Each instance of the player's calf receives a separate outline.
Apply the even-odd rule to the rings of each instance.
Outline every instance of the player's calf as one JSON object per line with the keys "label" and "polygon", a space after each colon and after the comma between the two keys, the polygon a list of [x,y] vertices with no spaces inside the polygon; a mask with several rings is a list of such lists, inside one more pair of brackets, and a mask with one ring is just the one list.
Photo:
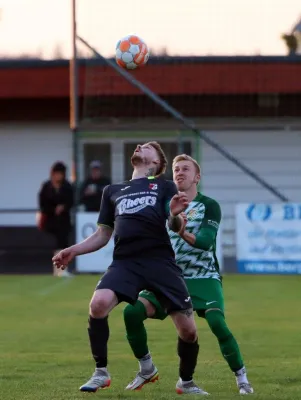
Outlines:
{"label": "player's calf", "polygon": [[136,358],[138,359],[140,369],[133,381],[128,384],[126,388],[128,390],[140,390],[147,383],[155,382],[159,377],[157,368],[153,364],[152,358],[149,352],[147,344],[147,335],[144,324],[144,320],[149,316],[149,313],[154,316],[155,311],[154,307],[150,308],[152,305],[145,298],[139,298],[135,305],[127,305],[125,308],[123,313],[127,336],[128,341]]}
{"label": "player's calf", "polygon": [[211,330],[218,340],[221,352],[224,358],[227,362],[230,368],[235,375],[236,381],[240,394],[250,394],[254,392],[254,391],[248,380],[246,370],[240,351],[238,344],[236,340],[231,332],[228,327],[226,323],[224,315],[222,311],[218,309],[210,309],[205,312],[205,317]]}
{"label": "player's calf", "polygon": [[91,350],[96,366],[95,370],[92,376],[85,384],[80,387],[80,390],[86,392],[95,392],[99,389],[102,389],[110,386],[111,380],[110,376],[107,370],[107,344],[109,337],[109,331],[108,318],[107,316],[111,310],[118,303],[117,298],[114,292],[108,289],[101,289],[95,291],[90,304],[90,314],[88,322],[88,331]]}
{"label": "player's calf", "polygon": [[171,314],[171,316],[179,334],[178,343],[178,354],[180,359],[179,372],[180,378],[176,386],[176,390],[178,394],[207,394],[193,382],[193,377],[197,361],[199,349],[196,327],[193,315],[193,311],[191,307],[190,309],[178,311]]}
{"label": "player's calf", "polygon": [[179,369],[180,377],[184,382],[188,382],[192,380],[195,368],[196,367],[199,348],[197,337],[196,327],[193,315],[193,309],[186,309],[188,310],[183,310],[172,313],[171,317],[177,329],[179,337],[178,338],[178,345],[177,349],[180,360],[180,364]]}

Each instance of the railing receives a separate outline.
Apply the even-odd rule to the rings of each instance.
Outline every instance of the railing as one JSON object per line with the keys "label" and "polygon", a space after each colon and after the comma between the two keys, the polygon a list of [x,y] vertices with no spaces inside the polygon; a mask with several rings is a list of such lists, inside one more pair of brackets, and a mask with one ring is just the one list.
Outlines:
{"label": "railing", "polygon": [[32,227],[36,226],[36,214],[38,210],[36,209],[29,209],[14,208],[10,209],[0,209],[0,227],[14,227],[18,226],[27,227]]}

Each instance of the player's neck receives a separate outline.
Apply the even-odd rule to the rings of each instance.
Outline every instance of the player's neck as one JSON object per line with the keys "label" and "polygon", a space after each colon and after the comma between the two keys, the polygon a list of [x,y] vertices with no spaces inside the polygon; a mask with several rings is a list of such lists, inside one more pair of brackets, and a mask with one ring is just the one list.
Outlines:
{"label": "player's neck", "polygon": [[155,176],[155,168],[150,166],[143,166],[139,167],[135,167],[135,168],[132,175],[132,180],[146,177],[150,177]]}
{"label": "player's neck", "polygon": [[189,204],[197,195],[197,187],[195,186],[190,187],[188,190],[185,190],[186,195],[187,195],[188,200]]}

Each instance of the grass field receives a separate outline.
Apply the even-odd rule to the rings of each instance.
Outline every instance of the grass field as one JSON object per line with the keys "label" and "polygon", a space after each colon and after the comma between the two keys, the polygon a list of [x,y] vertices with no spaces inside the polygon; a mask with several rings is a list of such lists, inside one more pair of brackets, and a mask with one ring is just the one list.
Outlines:
{"label": "grass field", "polygon": [[[167,400],[177,398],[174,388],[177,378],[176,334],[169,319],[163,322],[148,321],[149,343],[160,374],[159,382],[147,386],[140,392],[125,392],[124,388],[137,372],[137,364],[126,343],[122,315],[123,304],[110,315],[111,335],[109,345],[109,369],[112,376],[112,387],[94,395],[82,394],[77,389],[90,376],[94,368],[87,339],[87,306],[97,280],[97,276],[79,276],[70,279],[40,276],[0,276],[0,282],[0,399],[7,400],[69,400],[83,399],[89,396],[108,399],[161,399]],[[269,399],[296,400],[301,398],[301,277],[285,277],[227,276],[224,281],[227,316],[228,322],[240,345],[248,368],[248,374],[256,392],[254,399]],[[210,399],[231,399],[239,397],[232,374],[221,356],[216,342],[203,320],[198,320],[200,347],[199,361],[195,380],[211,393]]]}

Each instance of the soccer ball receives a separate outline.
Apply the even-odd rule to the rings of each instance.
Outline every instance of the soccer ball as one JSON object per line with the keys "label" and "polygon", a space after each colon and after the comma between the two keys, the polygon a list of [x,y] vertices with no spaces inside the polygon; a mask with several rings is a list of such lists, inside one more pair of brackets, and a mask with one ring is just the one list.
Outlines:
{"label": "soccer ball", "polygon": [[119,66],[126,69],[132,70],[142,66],[146,64],[148,60],[149,56],[149,51],[147,46],[142,39],[135,35],[129,35],[119,40],[116,46],[116,61]]}

